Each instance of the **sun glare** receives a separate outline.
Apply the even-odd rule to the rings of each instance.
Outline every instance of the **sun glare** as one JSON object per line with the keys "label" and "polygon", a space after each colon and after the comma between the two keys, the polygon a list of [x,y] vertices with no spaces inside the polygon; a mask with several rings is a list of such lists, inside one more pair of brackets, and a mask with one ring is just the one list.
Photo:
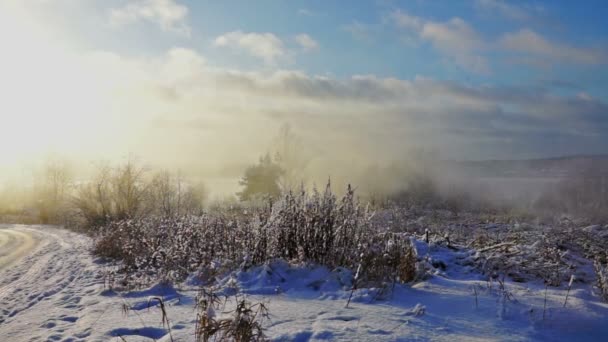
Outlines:
{"label": "sun glare", "polygon": [[37,157],[54,150],[77,152],[88,139],[76,140],[90,134],[91,129],[87,129],[87,120],[99,115],[101,92],[96,86],[93,75],[66,46],[66,42],[53,40],[48,32],[36,25],[15,6],[0,10],[0,39],[3,43],[3,54],[0,66],[0,92],[4,95],[0,105],[0,164],[10,164],[25,158]]}

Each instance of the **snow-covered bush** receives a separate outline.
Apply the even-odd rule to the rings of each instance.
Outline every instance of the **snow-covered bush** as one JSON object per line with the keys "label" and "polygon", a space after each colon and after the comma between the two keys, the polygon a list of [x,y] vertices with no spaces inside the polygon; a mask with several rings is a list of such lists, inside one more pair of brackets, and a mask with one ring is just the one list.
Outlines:
{"label": "snow-covered bush", "polygon": [[303,262],[310,262],[333,266],[353,266],[353,262],[356,258],[357,247],[373,233],[368,228],[368,213],[359,206],[354,196],[354,192],[350,186],[343,198],[339,201],[328,185],[322,194],[315,190],[310,196],[305,191],[301,191],[297,194],[287,193],[273,206],[271,215],[267,223],[260,232],[268,242],[266,255],[259,262],[263,262],[263,259],[281,258]]}
{"label": "snow-covered bush", "polygon": [[188,216],[177,218],[168,218],[154,217],[113,222],[103,228],[97,238],[95,252],[100,255],[122,261],[122,272],[137,277],[143,276],[173,281],[185,279],[188,274],[196,272],[206,273],[210,277],[220,271],[222,267],[234,267],[240,263],[244,256],[253,246],[253,235],[247,222],[241,223],[238,220],[220,215]]}
{"label": "snow-covered bush", "polygon": [[352,270],[361,269],[361,281],[376,283],[386,281],[408,282],[414,280],[417,257],[407,234],[396,234],[374,226],[371,222],[373,214],[359,205],[352,187],[348,186],[345,195],[340,199],[332,192],[329,182],[322,194],[315,190],[310,196],[303,190],[296,194],[288,192],[274,205],[266,224],[258,228],[254,262],[261,263],[274,258],[281,258],[291,261],[320,264],[332,267],[346,267]]}
{"label": "snow-covered bush", "polygon": [[596,260],[594,264],[597,278],[597,284],[599,291],[600,289],[600,294],[603,300],[608,302],[608,265],[602,264],[602,261]]}
{"label": "snow-covered bush", "polygon": [[370,222],[371,214],[359,206],[351,186],[342,198],[338,199],[328,184],[323,194],[315,191],[310,195],[303,190],[297,194],[290,192],[286,193],[270,207],[249,208],[239,212],[219,210],[199,216],[169,217],[152,217],[112,222],[101,229],[98,236],[95,250],[97,254],[122,261],[122,272],[128,276],[156,278],[173,281],[184,280],[189,274],[196,273],[209,280],[219,273],[240,267],[245,268],[278,258],[297,263],[308,263],[325,265],[331,268],[344,267],[354,270],[361,264],[362,270],[361,280],[367,283],[396,282],[409,282],[416,278],[417,255],[408,235],[403,233],[395,233],[373,226]]}

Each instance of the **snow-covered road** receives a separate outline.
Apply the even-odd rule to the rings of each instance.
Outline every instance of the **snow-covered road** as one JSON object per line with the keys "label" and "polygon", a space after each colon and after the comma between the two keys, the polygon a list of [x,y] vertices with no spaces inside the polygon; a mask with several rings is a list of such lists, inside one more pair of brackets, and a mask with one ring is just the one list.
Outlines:
{"label": "snow-covered road", "polygon": [[0,335],[3,341],[36,341],[59,340],[70,337],[74,340],[84,339],[91,334],[91,327],[82,325],[82,329],[78,329],[78,319],[81,312],[89,303],[83,302],[83,298],[99,290],[99,286],[103,286],[103,280],[89,253],[90,240],[83,236],[63,230],[47,227],[13,226],[0,226]]}
{"label": "snow-covered road", "polygon": [[24,256],[35,247],[39,241],[36,237],[29,233],[13,229],[0,229],[0,271],[10,265]]}

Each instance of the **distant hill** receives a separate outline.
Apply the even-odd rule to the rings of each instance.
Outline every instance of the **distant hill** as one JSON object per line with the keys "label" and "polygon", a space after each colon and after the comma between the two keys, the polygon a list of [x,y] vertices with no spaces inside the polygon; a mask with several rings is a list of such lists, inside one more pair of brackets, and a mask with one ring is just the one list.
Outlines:
{"label": "distant hill", "polygon": [[455,167],[462,172],[471,176],[486,177],[565,177],[579,176],[592,177],[608,176],[608,155],[577,155],[572,156],[538,159],[514,160],[496,160],[474,161],[456,161],[450,162],[451,167]]}

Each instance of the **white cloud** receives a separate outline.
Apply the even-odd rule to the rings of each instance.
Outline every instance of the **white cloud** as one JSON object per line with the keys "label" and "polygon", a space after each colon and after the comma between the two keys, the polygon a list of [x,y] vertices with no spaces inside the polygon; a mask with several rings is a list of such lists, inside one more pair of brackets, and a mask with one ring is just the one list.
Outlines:
{"label": "white cloud", "polygon": [[287,55],[287,52],[281,39],[271,33],[254,33],[256,32],[245,33],[241,31],[232,31],[219,36],[215,39],[214,44],[219,47],[229,47],[245,51],[255,57],[262,59],[267,63],[271,64],[277,62],[277,60]]}
{"label": "white cloud", "polygon": [[115,8],[111,9],[109,15],[111,24],[119,26],[136,22],[143,20],[152,22],[160,26],[163,31],[175,32],[182,35],[189,36],[191,30],[186,21],[189,11],[187,7],[178,3],[174,0],[139,0],[130,3],[120,8]]}
{"label": "white cloud", "polygon": [[499,43],[502,48],[512,51],[528,54],[558,62],[585,64],[604,64],[608,62],[608,55],[603,51],[577,47],[550,41],[539,34],[529,29],[523,29],[516,32],[504,34]]}
{"label": "white cloud", "polygon": [[[490,67],[487,59],[484,55],[491,51],[513,52],[521,55],[515,56],[507,56],[507,61],[545,67],[553,62],[580,64],[608,64],[608,52],[604,50],[574,46],[558,42],[551,41],[531,29],[522,29],[518,31],[506,33],[492,41],[486,39],[470,25],[462,19],[456,17],[444,22],[432,21],[397,10],[391,14],[390,18],[396,27],[416,34],[420,40],[428,42],[452,62],[466,70],[482,74],[490,73]],[[504,2],[495,0],[479,0],[477,5],[503,12],[503,14],[522,19],[527,12],[520,8]]]}
{"label": "white cloud", "polygon": [[[531,153],[550,152],[552,138],[559,136],[583,147],[591,142],[587,135],[599,134],[608,128],[608,119],[604,114],[608,105],[600,100],[584,95],[558,96],[537,88],[471,86],[422,78],[411,80],[378,77],[373,75],[357,75],[343,79],[317,76],[294,70],[254,71],[229,70],[210,66],[198,52],[186,49],[174,49],[156,58],[136,59],[101,53],[90,67],[102,80],[94,83],[117,92],[108,95],[117,111],[116,116],[132,130],[142,130],[143,137],[130,130],[130,136],[134,137],[151,158],[159,158],[164,152],[157,149],[158,145],[167,151],[165,157],[173,157],[176,146],[181,146],[185,156],[197,156],[206,146],[209,160],[231,162],[253,158],[267,147],[267,140],[281,123],[288,122],[301,133],[307,145],[320,150],[329,163],[338,157],[366,160],[388,160],[401,157],[403,145],[431,142],[453,153],[472,145],[481,150],[468,150],[469,153],[508,153],[512,148],[504,144],[506,140],[520,142]],[[160,145],[157,135],[161,130],[165,138]],[[374,137],[361,140],[360,136]]]}
{"label": "white cloud", "polygon": [[482,47],[484,43],[474,29],[460,18],[454,18],[444,23],[432,22],[428,22],[423,25],[420,34],[421,37],[433,42],[437,48],[449,51],[470,51]]}
{"label": "white cloud", "polygon": [[298,34],[295,38],[296,42],[305,50],[303,51],[308,51],[317,50],[319,47],[319,43],[307,34],[301,33],[303,34]]}
{"label": "white cloud", "polygon": [[420,30],[424,23],[424,21],[421,17],[412,16],[400,10],[396,10],[396,11],[392,13],[390,17],[394,20],[395,24],[399,27],[409,29]]}
{"label": "white cloud", "polygon": [[451,58],[458,65],[464,69],[478,73],[485,74],[491,72],[486,58],[477,52],[484,49],[485,43],[474,29],[460,18],[454,18],[445,23],[429,22],[425,23],[419,33],[422,38],[430,41],[435,48]]}
{"label": "white cloud", "polygon": [[453,18],[445,22],[439,22],[427,20],[420,17],[410,15],[400,10],[391,13],[391,18],[396,26],[400,28],[415,32],[420,39],[430,42],[434,48],[446,56],[454,63],[464,69],[481,74],[486,74],[490,72],[490,68],[487,60],[480,52],[486,48],[486,44],[482,38],[470,25],[460,18]]}

